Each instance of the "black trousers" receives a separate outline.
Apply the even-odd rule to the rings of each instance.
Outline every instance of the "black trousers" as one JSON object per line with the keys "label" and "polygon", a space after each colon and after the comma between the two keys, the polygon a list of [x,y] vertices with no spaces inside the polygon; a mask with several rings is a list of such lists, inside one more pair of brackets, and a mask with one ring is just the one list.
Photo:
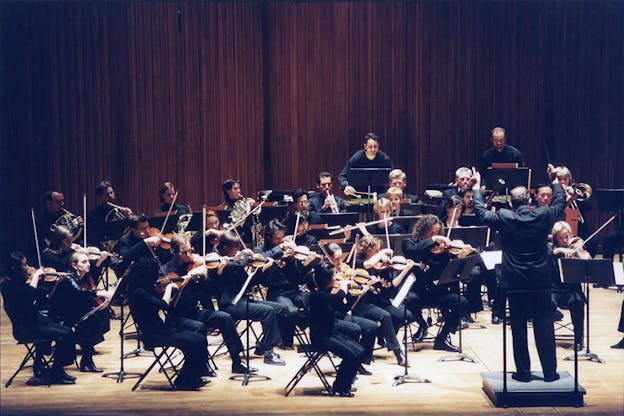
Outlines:
{"label": "black trousers", "polygon": [[624,301],[623,299],[621,310],[620,318],[618,326],[618,331],[620,332],[624,332]]}
{"label": "black trousers", "polygon": [[171,335],[168,345],[174,346],[180,349],[183,353],[185,358],[183,366],[178,377],[177,382],[182,383],[193,383],[201,377],[201,373],[206,366],[208,361],[207,344],[207,340],[203,333],[186,330],[174,331]]}
{"label": "black trousers", "polygon": [[363,348],[365,352],[363,362],[369,365],[372,360],[372,356],[374,348],[375,339],[378,327],[376,322],[362,317],[350,315],[346,315],[343,319],[337,319],[335,322],[335,332],[345,335],[359,343]]}
{"label": "black trousers", "polygon": [[[261,322],[263,334],[256,347],[259,352],[267,351],[282,343],[282,338],[280,334],[280,330],[278,320],[278,314],[275,307],[263,301],[253,301],[243,298],[235,305],[231,304],[225,305],[220,305],[220,310],[226,312],[235,320],[244,320],[248,319],[255,322]],[[247,316],[247,304],[248,306],[249,316]]]}
{"label": "black trousers", "polygon": [[364,348],[359,344],[348,336],[336,332],[330,337],[322,340],[316,343],[331,352],[337,356],[341,357],[342,361],[338,369],[333,386],[333,390],[337,392],[349,392],[357,372],[357,370],[363,359],[365,354]]}
{"label": "black trousers", "polygon": [[426,297],[420,297],[423,295],[417,295],[420,303],[423,307],[434,307],[440,310],[444,318],[444,324],[436,338],[439,340],[445,340],[450,333],[455,333],[458,327],[460,320],[460,313],[463,314],[467,313],[469,309],[469,303],[465,297],[453,292],[447,292],[445,293],[435,294],[431,293]]}
{"label": "black trousers", "polygon": [[360,301],[353,311],[353,315],[369,319],[380,324],[379,329],[381,335],[385,340],[388,350],[393,351],[400,350],[401,347],[396,336],[396,332],[392,316],[389,312],[374,304],[366,302],[367,303]]}
{"label": "black trousers", "polygon": [[[580,284],[578,285],[563,285],[561,290],[553,291],[552,298],[557,306],[570,311],[571,319],[573,324],[575,335],[575,343],[582,343],[584,332],[584,327],[585,297],[582,292]],[[570,288],[566,290],[566,286],[575,286]]]}
{"label": "black trousers", "polygon": [[552,315],[551,292],[534,292],[530,293],[509,293],[509,308],[512,333],[514,358],[517,372],[522,376],[530,376],[531,368],[527,337],[527,322],[530,317],[533,321],[534,336],[541,365],[545,377],[551,376],[556,373],[556,359],[554,329]]}
{"label": "black trousers", "polygon": [[36,353],[41,355],[49,353],[50,345],[49,342],[53,341],[55,342],[54,358],[53,367],[62,367],[73,363],[76,356],[76,351],[75,347],[76,341],[73,331],[68,327],[56,322],[49,318],[45,317],[40,317],[37,326],[32,329],[31,337],[38,339],[45,339],[49,341],[48,343],[36,345]]}

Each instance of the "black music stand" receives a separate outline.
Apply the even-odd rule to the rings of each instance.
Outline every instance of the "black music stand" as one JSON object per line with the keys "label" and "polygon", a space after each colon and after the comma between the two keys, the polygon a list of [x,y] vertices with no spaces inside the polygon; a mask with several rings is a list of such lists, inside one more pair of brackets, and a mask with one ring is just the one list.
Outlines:
{"label": "black music stand", "polygon": [[[586,352],[578,356],[580,358],[599,363],[606,363],[596,354],[590,352],[590,304],[589,283],[595,283],[601,286],[607,287],[615,283],[615,278],[612,261],[607,259],[573,259],[559,258],[558,263],[561,281],[565,283],[583,283],[586,300],[586,325],[587,343]],[[573,359],[572,357],[566,357],[565,360],[569,361]],[[577,355],[575,350],[574,359],[576,360]]]}
{"label": "black music stand", "polygon": [[410,376],[408,373],[408,332],[409,322],[407,316],[407,306],[404,304],[408,294],[416,279],[413,273],[409,273],[405,278],[397,295],[392,302],[392,305],[398,308],[399,306],[403,305],[404,312],[403,315],[404,339],[403,338],[405,360],[403,367],[404,367],[404,371],[402,375],[398,375],[394,377],[393,387],[402,384],[410,382],[421,383],[430,383],[431,381],[426,378],[418,376]]}
{"label": "black music stand", "polygon": [[[455,282],[460,282],[463,290],[465,281],[470,278],[470,272],[478,263],[481,259],[480,255],[475,254],[462,258],[457,258],[451,259],[443,271],[437,283],[439,285],[449,284]],[[462,326],[461,317],[464,315],[461,307],[461,298],[463,291],[462,289],[459,294],[459,327],[458,331],[459,341],[459,351],[461,352],[442,357],[438,359],[439,362],[452,361],[450,360],[466,361],[476,363],[476,359],[464,353],[463,354],[462,331]]]}
{"label": "black music stand", "polygon": [[[370,198],[373,193],[379,194],[384,192],[387,187],[388,181],[388,175],[392,168],[360,167],[351,167],[347,175],[349,185],[356,189],[366,189],[367,197]],[[367,211],[368,219],[372,218],[372,206],[369,204]]]}
{"label": "black music stand", "polygon": [[[124,366],[124,360],[126,356],[124,353],[124,342],[125,338],[124,327],[125,323],[124,312],[124,304],[126,301],[126,296],[125,296],[127,288],[128,278],[122,276],[118,281],[118,283],[111,301],[115,298],[118,298],[120,306],[120,328],[119,332],[120,340],[120,364],[119,371],[106,373],[101,376],[106,378],[111,377],[116,377],[118,383],[122,383],[126,377],[140,377],[143,373],[131,372],[126,372]],[[127,269],[129,270],[132,265]]]}
{"label": "black music stand", "polygon": [[249,303],[253,298],[253,293],[250,286],[251,281],[258,269],[255,269],[253,273],[248,273],[248,277],[236,298],[234,299],[233,304],[236,305],[244,295],[246,299],[246,309],[245,313],[246,325],[246,343],[245,356],[247,371],[243,374],[232,375],[229,379],[232,380],[242,380],[242,386],[247,386],[250,381],[264,381],[271,380],[270,377],[258,374],[249,370],[250,368],[250,332],[252,331],[251,324],[251,320],[249,316]]}
{"label": "black music stand", "polygon": [[321,219],[321,224],[327,224],[328,229],[318,230],[313,234],[319,241],[325,239],[338,239],[346,237],[343,233],[332,235],[329,234],[332,228],[339,228],[355,224],[359,221],[359,213],[355,212],[337,213],[319,213],[318,214]]}
{"label": "black music stand", "polygon": [[166,212],[157,214],[153,216],[148,218],[149,226],[151,227],[158,228],[156,229],[161,230],[166,218],[167,218],[166,228],[163,231],[164,234],[175,232],[177,231],[177,223],[178,219],[177,210],[172,210],[168,218],[167,217]]}
{"label": "black music stand", "polygon": [[[466,244],[468,244],[475,248],[482,249],[488,247],[490,240],[490,228],[486,226],[462,226],[458,227],[452,227],[450,233],[449,238],[452,240],[461,240]],[[445,228],[442,234],[446,235],[449,228]]]}
{"label": "black music stand", "polygon": [[531,169],[522,167],[518,168],[496,168],[488,167],[485,173],[485,183],[491,190],[493,185],[499,183],[499,180],[503,180],[505,184],[504,195],[508,194],[510,190],[518,186],[523,186],[530,190],[531,176]]}

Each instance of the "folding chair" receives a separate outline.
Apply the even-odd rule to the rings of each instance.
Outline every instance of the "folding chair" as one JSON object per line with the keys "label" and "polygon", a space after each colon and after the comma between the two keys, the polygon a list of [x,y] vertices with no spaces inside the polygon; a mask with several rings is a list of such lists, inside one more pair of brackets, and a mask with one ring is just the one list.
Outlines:
{"label": "folding chair", "polygon": [[[159,368],[159,372],[162,372],[165,376],[171,388],[175,391],[176,389],[174,382],[175,379],[178,375],[178,371],[176,366],[172,360],[176,347],[170,346],[152,346],[150,350],[146,345],[146,349],[153,353],[154,359],[150,365],[140,377],[132,388],[134,392],[157,364]],[[173,373],[172,375],[168,374],[170,369]]]}
{"label": "folding chair", "polygon": [[314,369],[318,377],[322,383],[325,391],[329,394],[331,394],[331,387],[326,377],[318,365],[318,363],[323,357],[327,357],[335,368],[335,366],[327,350],[310,344],[297,345],[297,353],[304,353],[307,359],[290,381],[288,383],[284,389],[284,395],[288,396],[290,392],[294,389],[299,382],[310,370]]}
{"label": "folding chair", "polygon": [[[16,376],[24,369],[35,367],[39,367],[42,372],[48,375],[51,369],[49,364],[53,358],[46,359],[44,355],[37,356],[36,352],[37,348],[37,344],[49,343],[51,341],[44,339],[28,339],[26,340],[17,340],[17,345],[24,345],[27,351],[17,370],[13,374],[5,384],[5,388],[9,387]],[[32,359],[32,365],[28,364]],[[50,385],[49,381],[45,384]]]}

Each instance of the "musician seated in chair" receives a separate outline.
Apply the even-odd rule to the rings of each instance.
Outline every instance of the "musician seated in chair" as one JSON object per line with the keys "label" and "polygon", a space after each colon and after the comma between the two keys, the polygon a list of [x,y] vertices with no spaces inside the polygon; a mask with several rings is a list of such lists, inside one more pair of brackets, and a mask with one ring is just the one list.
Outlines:
{"label": "musician seated in chair", "polygon": [[[36,358],[33,372],[35,377],[49,378],[49,382],[53,384],[75,384],[75,377],[68,375],[64,370],[64,366],[72,364],[75,358],[75,339],[71,328],[57,322],[40,312],[36,306],[37,301],[45,298],[47,291],[43,290],[39,285],[43,270],[34,270],[28,266],[25,256],[20,252],[12,252],[9,259],[9,273],[0,286],[4,302],[4,308],[11,321],[14,338],[19,342],[28,342],[32,340],[48,340],[48,342],[36,345]],[[43,355],[49,351],[51,341],[55,341],[54,358],[50,374],[44,374],[40,364]]]}
{"label": "musician seated in chair", "polygon": [[53,225],[62,225],[69,229],[75,240],[82,230],[83,218],[72,214],[64,208],[64,203],[65,199],[63,194],[58,191],[47,191],[45,194],[45,206],[38,217],[36,222],[39,232],[38,236],[40,247],[45,247],[51,238]]}
{"label": "musician seated in chair", "polygon": [[[402,192],[402,199],[407,200],[413,204],[419,203],[417,195],[406,192],[406,174],[400,169],[393,169],[388,175],[388,188],[394,187],[399,188]],[[379,195],[379,198],[386,198],[390,199],[387,193]]]}
{"label": "musician seated in chair", "polygon": [[103,242],[111,240],[113,236],[108,235],[107,226],[107,222],[118,221],[124,221],[132,212],[130,208],[120,206],[115,204],[116,200],[115,192],[110,182],[106,181],[101,181],[96,187],[95,192],[98,199],[98,205],[87,214],[87,223],[89,244],[96,246]]}
{"label": "musician seated in chair", "polygon": [[591,258],[588,252],[581,248],[577,249],[573,248],[571,244],[572,238],[572,231],[569,225],[564,221],[559,221],[554,224],[552,231],[553,241],[551,249],[551,254],[553,262],[553,287],[552,298],[555,311],[557,306],[565,309],[569,309],[575,333],[575,348],[579,351],[583,349],[584,321],[584,311],[586,299],[580,283],[573,284],[561,282],[557,264],[556,265],[557,258],[579,258],[586,259]]}
{"label": "musician seated in chair", "polygon": [[316,187],[317,191],[310,197],[309,210],[312,212],[333,213],[346,212],[347,206],[345,200],[333,194],[332,174],[328,172],[324,171],[319,173],[316,179]]}

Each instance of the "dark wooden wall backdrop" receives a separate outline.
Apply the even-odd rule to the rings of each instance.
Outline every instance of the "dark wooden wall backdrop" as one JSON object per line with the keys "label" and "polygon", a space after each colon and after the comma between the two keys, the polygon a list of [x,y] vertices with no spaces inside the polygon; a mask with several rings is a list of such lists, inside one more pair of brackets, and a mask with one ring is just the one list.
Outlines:
{"label": "dark wooden wall backdrop", "polygon": [[[408,175],[409,188],[420,192],[427,183],[449,181],[457,166],[474,164],[489,143],[489,130],[499,124],[507,129],[510,143],[520,148],[539,180],[543,177],[547,147],[554,163],[568,165],[577,178],[595,187],[622,187],[624,104],[624,1],[425,1],[384,2],[202,2],[196,1],[4,2],[0,5],[2,45],[1,123],[2,153],[0,252],[31,244],[30,207],[39,205],[45,189],[57,188],[65,192],[68,209],[80,213],[81,195],[86,192],[92,206],[95,184],[102,179],[112,180],[121,203],[149,213],[157,206],[157,187],[166,178],[179,185],[181,200],[199,209],[202,203],[214,204],[221,200],[220,184],[227,176],[241,177],[247,195],[266,188],[313,188],[315,175],[322,169],[338,174],[348,156],[361,147],[361,139],[368,130],[382,135],[382,147]],[[591,217],[597,224],[606,214]]]}

